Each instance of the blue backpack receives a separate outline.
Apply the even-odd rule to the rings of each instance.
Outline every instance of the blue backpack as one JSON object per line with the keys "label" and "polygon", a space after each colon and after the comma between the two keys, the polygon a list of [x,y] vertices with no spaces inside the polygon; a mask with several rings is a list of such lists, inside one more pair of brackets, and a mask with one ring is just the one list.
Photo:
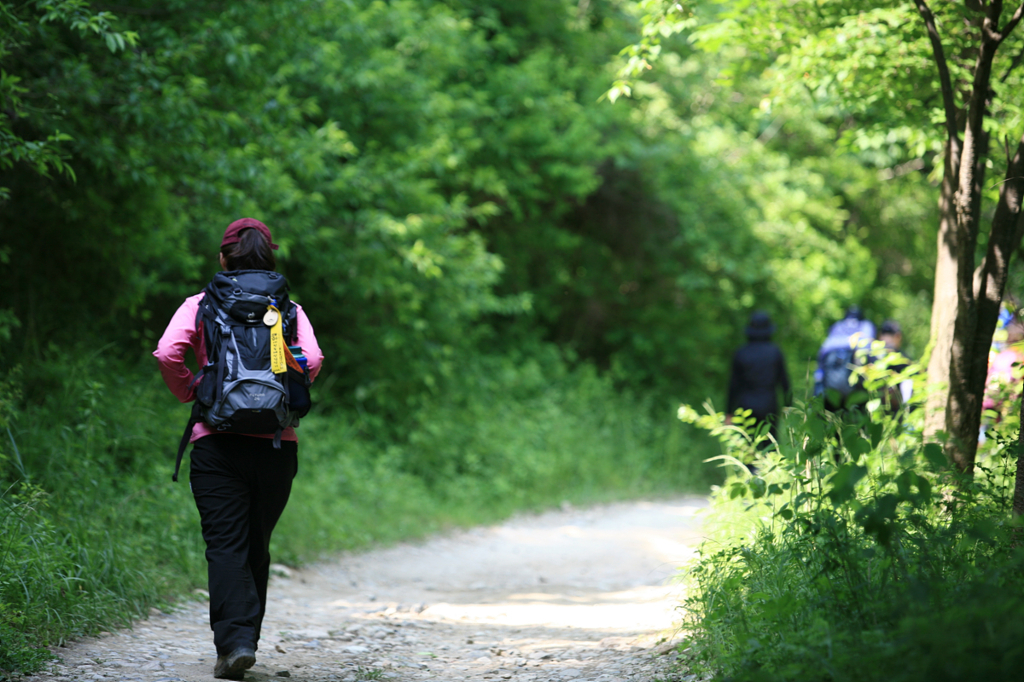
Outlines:
{"label": "blue backpack", "polygon": [[871,322],[854,318],[846,318],[833,325],[818,354],[818,381],[820,385],[820,393],[833,390],[843,400],[863,385],[861,381],[852,378],[856,368],[865,364],[867,351],[875,337],[875,327]]}

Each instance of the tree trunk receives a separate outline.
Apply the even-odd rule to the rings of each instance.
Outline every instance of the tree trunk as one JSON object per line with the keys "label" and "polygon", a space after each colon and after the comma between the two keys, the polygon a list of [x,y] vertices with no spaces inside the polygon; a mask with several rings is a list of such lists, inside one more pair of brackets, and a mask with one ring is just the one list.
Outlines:
{"label": "tree trunk", "polygon": [[[990,102],[993,59],[1000,44],[1021,19],[1020,7],[1002,33],[999,29],[1002,0],[989,0],[981,29],[981,38],[974,68],[962,148],[958,165],[950,152],[956,148],[957,134],[949,118],[953,109],[946,82],[947,72],[943,53],[933,20],[923,0],[916,0],[926,22],[942,78],[949,139],[942,198],[943,225],[940,229],[940,248],[937,272],[935,307],[940,316],[932,323],[934,332],[932,367],[942,362],[948,326],[949,256],[955,255],[955,310],[948,352],[948,384],[944,420],[949,439],[946,445],[947,454],[960,471],[971,474],[976,456],[989,349],[1007,279],[1011,255],[1020,243],[1020,144],[1015,159],[1008,159],[1007,175],[1000,190],[999,204],[991,227],[987,252],[981,266],[975,271],[975,252],[978,241],[980,212],[988,150],[988,136],[984,128],[984,121]],[[955,191],[950,202],[949,192],[953,183],[951,173],[956,173]],[[940,375],[929,381],[934,384],[942,379]]]}
{"label": "tree trunk", "polygon": [[[993,217],[989,241],[984,259],[974,275],[974,287],[977,315],[974,346],[977,350],[971,370],[972,390],[978,394],[979,402],[983,398],[987,376],[987,353],[980,352],[991,347],[992,337],[996,327],[1013,254],[1019,248],[1024,230],[1024,213],[1021,209],[1024,198],[1024,135],[1021,136],[1013,157],[1007,159],[1007,168]],[[978,422],[973,428],[980,426],[980,404]],[[972,449],[976,454],[976,443]]]}
{"label": "tree trunk", "polygon": [[[957,261],[956,266],[956,311],[950,349],[949,387],[945,412],[946,430],[950,437],[947,446],[947,454],[960,471],[972,473],[978,442],[983,393],[991,333],[985,345],[979,345],[978,301],[975,289],[975,255],[978,243],[981,190],[984,173],[984,136],[969,125],[965,134],[958,193],[955,204]],[[971,108],[983,108],[984,104],[972,101]],[[986,88],[990,67],[986,71],[984,84]]]}
{"label": "tree trunk", "polygon": [[933,440],[938,431],[945,429],[945,411],[948,394],[951,349],[957,306],[957,257],[954,202],[957,174],[954,169],[959,163],[959,140],[954,138],[947,141],[939,206],[940,217],[931,327],[931,348],[927,371],[928,389],[925,417],[924,434],[926,439]]}
{"label": "tree trunk", "polygon": [[944,163],[940,200],[940,220],[931,329],[931,353],[928,369],[928,397],[924,433],[926,438],[933,439],[938,431],[945,428],[945,410],[948,397],[951,352],[957,308],[957,244],[956,201],[962,145],[958,125],[958,116],[951,76],[934,16],[924,0],[915,0],[915,4],[922,18],[932,47],[942,98],[947,139],[944,152]]}

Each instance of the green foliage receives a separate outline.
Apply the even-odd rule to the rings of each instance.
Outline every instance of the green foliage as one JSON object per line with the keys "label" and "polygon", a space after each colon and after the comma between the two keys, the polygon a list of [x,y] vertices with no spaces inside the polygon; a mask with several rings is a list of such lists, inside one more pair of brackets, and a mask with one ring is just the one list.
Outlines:
{"label": "green foliage", "polygon": [[[668,0],[646,0],[634,4],[645,11],[642,34],[668,37],[696,26],[687,36],[692,43],[711,53],[730,53],[736,58],[722,76],[733,84],[755,75],[774,85],[768,97],[758,104],[765,109],[810,97],[816,109],[838,125],[847,144],[865,151],[870,150],[892,161],[904,155],[920,157],[938,151],[945,138],[940,81],[926,27],[914,2],[895,0],[883,3],[845,0],[823,4],[807,0],[779,3],[762,0],[709,0],[687,4],[698,19],[690,24],[680,24],[674,19],[679,4]],[[969,90],[984,6],[970,3],[938,3],[931,9],[949,66],[955,107],[962,108]],[[1019,33],[1009,36],[1006,52],[998,57],[995,74],[1012,89],[1021,77],[1017,55],[1023,39]],[[1010,98],[990,104],[996,135],[1015,134],[1020,116],[1019,104]],[[1004,7],[1001,29],[1010,22],[1013,9]]]}
{"label": "green foliage", "polygon": [[[136,421],[124,417],[153,399],[154,381],[136,383],[111,371],[114,364],[93,354],[78,360],[52,352],[46,366],[50,376],[42,376],[35,367],[7,379],[1,400],[6,423],[0,448],[0,529],[5,539],[0,558],[0,626],[5,634],[2,653],[5,670],[27,672],[51,659],[48,648],[68,639],[130,624],[132,620],[196,582],[203,574],[197,561],[200,543],[193,533],[195,522],[183,491],[158,490],[152,478],[153,433],[168,433],[166,420],[144,418],[154,410],[135,411]],[[14,389],[47,384],[48,397],[29,411],[17,410]]]}
{"label": "green foliage", "polygon": [[620,68],[618,78],[607,93],[607,97],[613,104],[621,96],[629,97],[632,93],[635,80],[642,76],[645,71],[652,68],[651,64],[661,53],[663,40],[694,26],[693,13],[691,4],[668,0],[639,0],[634,4],[640,16],[641,36],[638,42],[623,48],[619,55],[627,58],[625,65]]}
{"label": "green foliage", "polygon": [[[43,497],[42,491],[28,487],[22,495],[12,494],[13,485],[0,492],[0,537],[4,538],[0,550],[0,679],[6,679],[9,671],[36,672],[51,658],[49,651],[40,647],[25,627],[26,617],[24,606],[21,602],[21,587],[26,579],[31,580],[31,576],[21,576],[18,565],[27,554],[26,549],[37,548],[49,538],[36,535],[30,521],[35,506]],[[16,372],[0,380],[0,426],[7,437],[10,433],[10,421],[15,411],[18,397]],[[23,465],[12,436],[10,448],[0,439],[0,471],[23,471]],[[44,561],[41,566],[31,565],[31,573],[46,565]],[[5,475],[0,477],[0,485],[11,479]]]}
{"label": "green foliage", "polygon": [[[151,343],[181,297],[195,292],[209,276],[220,228],[238,215],[255,214],[271,225],[281,246],[281,266],[322,331],[335,393],[347,405],[387,414],[401,425],[403,410],[443,390],[461,361],[479,342],[502,349],[542,337],[612,370],[622,385],[696,397],[710,381],[724,385],[725,355],[749,311],[758,306],[776,313],[787,352],[809,357],[827,322],[851,301],[866,302],[875,314],[919,318],[931,239],[903,227],[909,220],[931,225],[931,212],[911,177],[886,186],[863,159],[840,158],[823,122],[806,131],[772,124],[776,112],[758,109],[768,82],[755,75],[726,89],[722,80],[741,56],[719,58],[665,41],[658,83],[639,83],[636,107],[598,102],[611,76],[607,62],[637,29],[624,5],[614,2],[461,3],[395,2],[262,3],[256,8],[177,3],[126,14],[118,20],[139,36],[133,49],[114,53],[90,42],[67,44],[47,32],[21,46],[11,72],[46,72],[45,86],[59,95],[77,183],[12,173],[10,209],[1,215],[11,288],[7,298],[21,324],[23,352],[36,353],[45,340],[66,343],[82,329],[116,343]],[[777,112],[802,123],[814,109],[805,96]],[[68,278],[91,286],[65,287]]]}
{"label": "green foliage", "polygon": [[[21,164],[48,178],[54,171],[75,178],[66,148],[72,137],[60,130],[54,118],[59,117],[60,103],[52,100],[40,106],[39,101],[47,98],[44,79],[27,77],[0,67],[0,98],[6,105],[0,115],[0,172]],[[113,15],[106,11],[94,12],[84,0],[35,0],[18,4],[7,2],[0,3],[0,62],[18,61],[35,34],[52,34],[65,28],[82,37],[100,38],[112,54],[136,44],[136,33],[115,31]],[[9,197],[9,187],[0,186],[0,204]],[[27,125],[38,129],[38,134],[25,136],[22,131]]]}
{"label": "green foliage", "polygon": [[[28,413],[16,409],[22,383],[35,380],[33,372],[8,374],[0,391],[0,424],[4,426],[0,448],[0,531],[5,540],[0,551],[0,628],[5,634],[1,654],[5,671],[31,671],[52,658],[44,647],[58,644],[70,636],[93,633],[116,624],[125,625],[171,591],[183,588],[197,574],[168,566],[165,574],[154,569],[182,551],[174,520],[160,517],[171,505],[157,501],[113,457],[108,461],[104,456],[119,451],[118,432],[101,384],[74,375],[74,367],[63,363],[65,392]],[[149,516],[127,513],[134,501],[150,503]],[[158,521],[163,533],[146,534],[146,526],[155,527]],[[152,550],[160,542],[175,543],[162,552]]]}
{"label": "green foliage", "polygon": [[384,670],[372,668],[365,668],[359,665],[356,670],[356,680],[378,680],[383,679]]}
{"label": "green foliage", "polygon": [[[846,145],[835,120],[845,115],[834,108],[821,107],[806,91],[773,100],[771,74],[747,65],[751,52],[738,40],[710,53],[684,44],[661,58],[647,83],[638,83],[635,91],[641,106],[666,127],[691,131],[711,182],[727,179],[729,191],[750,237],[731,229],[705,242],[714,253],[732,253],[733,267],[750,278],[761,277],[763,283],[731,294],[778,314],[780,340],[801,357],[811,357],[827,328],[850,303],[858,303],[875,318],[896,317],[904,321],[910,347],[919,354],[925,348],[935,252],[934,236],[938,220],[934,189],[923,172],[924,162],[899,167],[900,157],[887,157]],[[695,41],[703,27],[686,36]]]}
{"label": "green foliage", "polygon": [[[839,680],[1000,679],[1021,664],[1020,628],[1003,626],[1005,615],[1024,607],[1024,584],[1020,578],[1024,557],[1014,539],[1019,528],[994,521],[1005,517],[1012,492],[1014,454],[988,460],[975,480],[959,479],[950,473],[940,445],[921,443],[914,403],[893,415],[875,398],[859,414],[831,415],[814,402],[788,411],[770,448],[754,449],[758,436],[723,424],[721,415],[700,416],[688,408],[680,416],[715,431],[733,462],[756,452],[757,475],[743,468],[715,492],[711,523],[719,535],[703,547],[699,562],[690,573],[695,589],[687,602],[694,634],[690,651],[697,668],[737,680]],[[869,385],[875,392],[902,379],[880,372]]]}
{"label": "green foliage", "polygon": [[[661,413],[670,398],[704,396],[724,386],[729,354],[751,309],[770,310],[792,367],[813,354],[829,322],[854,301],[877,317],[898,315],[919,352],[925,345],[935,216],[924,164],[907,155],[932,143],[919,131],[878,132],[897,107],[895,96],[869,102],[879,125],[853,126],[849,113],[862,103],[815,71],[816,89],[789,87],[766,67],[778,52],[727,40],[713,52],[715,22],[747,21],[728,6],[693,2],[693,16],[666,3],[607,0],[340,0],[239,3],[146,0],[102,12],[79,0],[1,3],[0,186],[8,189],[0,216],[0,258],[5,284],[0,329],[4,439],[0,472],[18,527],[48,540],[26,553],[27,598],[53,607],[27,610],[14,592],[3,592],[5,627],[46,645],[123,621],[201,581],[201,546],[186,487],[168,488],[169,459],[186,418],[149,366],[138,367],[139,348],[149,351],[177,305],[210,279],[223,226],[245,214],[265,220],[280,245],[279,266],[311,318],[328,359],[315,387],[318,413],[304,422],[300,474],[273,551],[290,562],[554,503],[698,487],[709,479],[699,463],[709,443]],[[823,40],[854,28],[856,3],[844,3],[835,20],[808,18]],[[603,95],[623,67],[631,74],[633,99],[612,106]],[[745,461],[760,461],[763,436],[727,430]],[[728,490],[775,499],[768,483],[743,483]],[[921,44],[909,41],[898,64],[912,67]],[[768,10],[791,22],[807,4]],[[892,34],[907,30],[874,11]]]}
{"label": "green foliage", "polygon": [[[432,167],[456,124],[438,91],[456,62],[419,54],[420,36],[406,35],[412,51],[406,55],[389,49],[394,33],[445,30],[453,45],[463,45],[461,24],[438,17],[429,21],[413,2],[400,5],[329,3],[315,11],[283,2],[256,9],[204,7],[183,14],[178,7],[133,18],[142,40],[138,52],[96,58],[96,67],[84,72],[78,58],[40,43],[26,57],[60,75],[79,164],[88,168],[74,188],[24,179],[14,190],[10,245],[24,257],[13,263],[13,301],[27,321],[26,345],[79,324],[106,334],[126,325],[150,338],[169,314],[168,303],[198,288],[209,275],[219,228],[239,214],[257,214],[273,227],[283,248],[283,269],[315,305],[329,300],[320,320],[330,349],[352,364],[355,384],[372,393],[394,382],[391,367],[421,390],[432,382],[426,367],[438,365],[447,346],[457,346],[466,324],[482,312],[520,310],[523,304],[495,302],[488,290],[501,265],[473,235],[460,232],[466,220],[489,210],[433,191]],[[48,244],[60,243],[77,276],[97,283],[93,290],[56,293],[60,263],[48,262]],[[366,346],[376,347],[383,336],[398,357],[377,364],[365,364]],[[353,338],[358,351],[351,356],[330,340],[340,328],[374,339]],[[391,405],[410,390],[402,384],[381,399]],[[433,355],[409,354],[410,345],[438,348]],[[67,212],[60,196],[88,210]],[[100,316],[90,312],[97,300],[109,301]],[[410,120],[423,121],[423,130],[402,130]],[[353,135],[338,127],[339,117],[359,131]],[[293,41],[267,41],[270,30]],[[40,191],[55,201],[39,202]]]}
{"label": "green foliage", "polygon": [[[853,145],[893,159],[918,158],[939,151],[945,138],[939,76],[924,24],[913,1],[897,0],[882,3],[845,0],[824,6],[808,1],[777,3],[752,0],[725,3],[712,0],[705,16],[714,17],[697,33],[696,40],[710,50],[739,38],[751,68],[765,69],[774,86],[772,103],[808,92],[822,108],[835,108],[835,118],[850,116],[843,128],[843,138]],[[936,3],[932,9],[949,64],[956,107],[963,107],[971,84],[981,14],[968,3]],[[996,97],[991,103],[992,131],[998,139],[1006,134],[1019,135],[1020,105],[1014,98]],[[1024,41],[1019,32],[1010,36],[993,70],[1009,92],[1019,86],[1021,75],[1015,57]],[[1013,10],[1004,10],[1003,23],[1007,23]]]}

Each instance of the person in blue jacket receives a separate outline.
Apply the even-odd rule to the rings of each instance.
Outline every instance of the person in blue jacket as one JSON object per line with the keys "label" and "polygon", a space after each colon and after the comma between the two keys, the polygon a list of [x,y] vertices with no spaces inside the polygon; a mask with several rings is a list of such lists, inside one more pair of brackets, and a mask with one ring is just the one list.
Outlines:
{"label": "person in blue jacket", "polygon": [[876,326],[867,319],[859,306],[853,305],[847,309],[844,318],[833,324],[819,350],[817,368],[814,375],[815,381],[814,396],[823,396],[826,410],[839,413],[854,410],[868,398],[862,381],[855,373],[857,368],[866,364],[872,341],[876,339]]}
{"label": "person in blue jacket", "polygon": [[767,312],[757,311],[752,314],[745,331],[748,342],[736,351],[733,358],[727,398],[727,415],[731,415],[738,409],[749,409],[758,423],[767,422],[772,426],[772,433],[780,412],[779,395],[781,391],[783,405],[788,406],[792,399],[791,387],[784,356],[776,344],[771,340],[775,327]]}

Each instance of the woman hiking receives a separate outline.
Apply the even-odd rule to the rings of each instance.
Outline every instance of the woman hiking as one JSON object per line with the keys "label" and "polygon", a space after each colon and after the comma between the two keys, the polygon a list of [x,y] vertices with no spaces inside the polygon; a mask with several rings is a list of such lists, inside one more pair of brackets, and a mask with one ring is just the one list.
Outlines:
{"label": "woman hiking", "polygon": [[[221,271],[204,291],[186,299],[174,314],[154,351],[163,378],[172,393],[184,404],[198,399],[181,448],[192,442],[189,482],[199,514],[206,548],[211,623],[217,655],[213,673],[215,678],[240,679],[254,664],[266,602],[270,563],[269,544],[273,530],[285,507],[297,468],[296,416],[288,411],[291,376],[304,379],[304,386],[319,373],[323,358],[310,322],[301,307],[288,300],[286,280],[276,272],[275,249],[268,226],[250,217],[231,222],[225,231],[219,253]],[[251,377],[252,356],[239,351],[251,339],[262,338],[262,352],[276,364],[265,385],[281,394],[277,410],[249,409],[252,414],[284,415],[283,422],[259,429],[253,420],[237,414],[230,420],[215,412],[208,397],[217,395],[222,410],[227,403],[217,383],[241,365],[243,373]],[[241,299],[248,295],[242,283],[266,282],[275,295],[262,297],[258,316],[239,324],[232,321],[214,301],[222,290]],[[190,347],[202,371],[197,379],[185,364],[185,353]],[[308,371],[284,345],[287,341],[301,348]],[[226,352],[218,346],[226,336],[232,344]],[[286,358],[295,372],[277,367]],[[251,295],[242,302],[255,305]]]}

